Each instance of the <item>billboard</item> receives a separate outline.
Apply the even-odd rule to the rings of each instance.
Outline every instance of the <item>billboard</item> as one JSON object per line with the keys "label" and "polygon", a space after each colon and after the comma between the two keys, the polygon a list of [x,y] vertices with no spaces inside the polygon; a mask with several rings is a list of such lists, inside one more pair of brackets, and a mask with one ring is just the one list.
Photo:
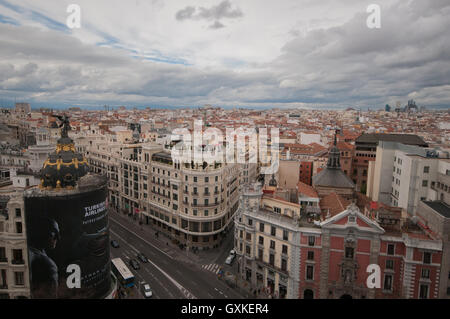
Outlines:
{"label": "billboard", "polygon": [[29,196],[25,196],[25,220],[26,224],[30,274],[30,286],[32,298],[101,298],[108,294],[111,287],[108,214],[107,191],[105,186],[85,192],[67,191],[34,193]]}

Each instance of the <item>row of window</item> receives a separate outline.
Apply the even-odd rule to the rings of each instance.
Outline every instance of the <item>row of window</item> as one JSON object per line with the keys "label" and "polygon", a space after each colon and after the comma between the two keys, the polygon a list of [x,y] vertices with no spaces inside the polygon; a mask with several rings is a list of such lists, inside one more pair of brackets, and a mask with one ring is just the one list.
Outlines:
{"label": "row of window", "polygon": [[[24,264],[23,255],[22,249],[12,249],[12,253],[13,259],[12,263],[15,264]],[[6,249],[5,247],[0,247],[0,262],[7,262]]]}
{"label": "row of window", "polygon": [[[208,176],[204,177],[204,183],[209,183],[209,177]],[[192,176],[193,182],[198,182],[198,178],[197,176],[193,176],[193,178]],[[218,176],[215,176],[214,179],[215,182],[218,182]],[[189,179],[187,175],[185,177],[185,181],[189,181]]]}
{"label": "row of window", "polygon": [[[447,187],[449,186],[443,183],[437,182],[437,188],[438,188],[447,192],[450,192],[450,187]],[[430,186],[434,187],[434,183],[436,182],[432,182],[432,185]]]}
{"label": "row of window", "polygon": [[[209,210],[204,210],[203,212],[203,216],[205,216],[205,217],[209,216]],[[192,213],[195,217],[196,216],[198,215],[198,211],[197,209],[193,209]],[[218,211],[218,210],[216,207],[214,210],[214,215],[217,215]],[[185,208],[185,214],[189,214],[189,212],[188,208]]]}
{"label": "row of window", "polygon": [[[287,261],[286,257],[281,256],[280,259],[280,269],[283,271],[288,271],[287,266]],[[269,254],[268,264],[269,264],[273,267],[275,267],[275,254],[271,252]],[[264,255],[263,250],[264,249],[260,248],[258,250],[258,254],[257,258],[258,260],[263,261],[264,259]],[[246,255],[249,256],[251,255],[251,247],[248,245],[246,245]],[[242,250],[242,243],[240,243],[239,247],[241,252]],[[287,247],[283,248],[287,255]]]}
{"label": "row of window", "polygon": [[[20,234],[23,233],[22,222],[16,222],[15,224],[16,228],[15,226],[16,233]],[[0,222],[0,232],[4,232],[5,231],[4,222]]]}
{"label": "row of window", "polygon": [[19,208],[15,208],[15,216],[16,218],[20,218],[22,215],[21,209]]}
{"label": "row of window", "polygon": [[[277,235],[277,228],[274,226],[270,226],[270,235],[276,237]],[[282,233],[282,239],[284,240],[288,240],[289,233],[287,230],[283,230]],[[263,233],[265,233],[265,224],[261,222],[259,224],[259,231]],[[251,226],[253,225],[253,221],[252,219],[248,219],[248,225]]]}
{"label": "row of window", "polygon": [[[192,187],[192,193],[193,195],[197,195],[200,194],[197,187]],[[209,187],[204,187],[204,190],[203,195],[210,195]],[[215,186],[214,190],[214,194],[218,194],[219,192],[218,186]],[[184,192],[187,193],[189,192],[188,186],[186,184],[185,187]]]}
{"label": "row of window", "polygon": [[359,157],[366,157],[375,158],[376,156],[376,154],[359,153],[356,153],[356,156]]}
{"label": "row of window", "polygon": [[400,165],[402,165],[402,159],[398,158],[394,156],[394,164],[396,162]]}
{"label": "row of window", "polygon": [[[14,272],[14,284],[17,286],[24,286],[25,284],[24,276],[24,272],[18,271],[16,272]],[[0,272],[0,288],[5,289],[7,289],[8,285],[7,284],[7,274],[5,269],[1,269]]]}

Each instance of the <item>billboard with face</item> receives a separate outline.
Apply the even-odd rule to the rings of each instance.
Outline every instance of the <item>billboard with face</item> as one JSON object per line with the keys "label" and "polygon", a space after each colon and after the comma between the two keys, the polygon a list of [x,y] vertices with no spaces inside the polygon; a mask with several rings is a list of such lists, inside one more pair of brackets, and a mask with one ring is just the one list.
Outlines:
{"label": "billboard with face", "polygon": [[51,192],[36,193],[25,197],[25,218],[27,230],[27,239],[29,255],[31,298],[101,298],[109,292],[111,283],[110,268],[109,235],[107,193],[106,186],[86,192],[62,191],[65,193]]}

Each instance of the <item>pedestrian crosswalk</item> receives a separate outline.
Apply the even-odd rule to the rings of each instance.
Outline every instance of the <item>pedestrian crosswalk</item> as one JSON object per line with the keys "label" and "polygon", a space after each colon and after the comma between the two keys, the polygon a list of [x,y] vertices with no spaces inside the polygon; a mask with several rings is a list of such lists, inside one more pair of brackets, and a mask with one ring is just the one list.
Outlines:
{"label": "pedestrian crosswalk", "polygon": [[208,264],[206,265],[202,265],[202,269],[207,270],[205,271],[210,271],[216,274],[218,274],[221,268],[220,265],[216,264]]}

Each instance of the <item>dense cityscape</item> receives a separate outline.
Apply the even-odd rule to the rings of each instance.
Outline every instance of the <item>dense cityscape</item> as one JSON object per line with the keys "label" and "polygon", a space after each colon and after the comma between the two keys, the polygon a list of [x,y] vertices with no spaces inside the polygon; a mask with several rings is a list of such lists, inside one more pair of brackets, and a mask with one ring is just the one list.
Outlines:
{"label": "dense cityscape", "polygon": [[[119,282],[113,296],[124,298],[145,298],[140,282],[150,286],[153,298],[423,298],[448,298],[450,292],[448,243],[450,166],[449,151],[450,115],[448,111],[410,109],[406,107],[393,110],[362,111],[350,108],[341,111],[224,109],[212,106],[177,110],[107,108],[98,111],[34,109],[27,103],[16,103],[15,108],[2,108],[1,132],[1,249],[2,297],[31,297],[26,225],[27,199],[40,190],[76,188],[75,183],[64,184],[68,178],[49,164],[58,162],[52,154],[64,151],[79,154],[78,169],[85,161],[85,173],[63,172],[72,176],[71,182],[86,173],[106,177],[110,238],[117,247],[110,247],[111,259],[119,258],[133,270],[135,285],[125,288]],[[250,160],[252,150],[246,142],[246,163],[176,163],[170,152],[181,140],[173,131],[182,127],[192,131],[196,121],[202,123],[202,130],[213,127],[224,131],[228,128],[280,128],[276,150],[279,160],[278,170],[271,174],[261,174],[265,163]],[[382,286],[374,289],[368,288],[366,267],[371,264],[380,265]],[[70,161],[62,157],[62,164]]]}
{"label": "dense cityscape", "polygon": [[[128,307],[132,302],[169,317],[276,316],[315,302],[345,304],[341,299],[372,300],[412,302],[397,308],[413,310],[424,299],[440,302],[450,300],[450,34],[450,4],[445,1],[380,0],[376,2],[287,0],[273,2],[221,0],[86,1],[0,0],[0,291],[1,307],[17,299],[60,300],[109,303],[114,314],[117,306],[131,316],[137,308]],[[328,308],[314,303],[315,311]]]}

